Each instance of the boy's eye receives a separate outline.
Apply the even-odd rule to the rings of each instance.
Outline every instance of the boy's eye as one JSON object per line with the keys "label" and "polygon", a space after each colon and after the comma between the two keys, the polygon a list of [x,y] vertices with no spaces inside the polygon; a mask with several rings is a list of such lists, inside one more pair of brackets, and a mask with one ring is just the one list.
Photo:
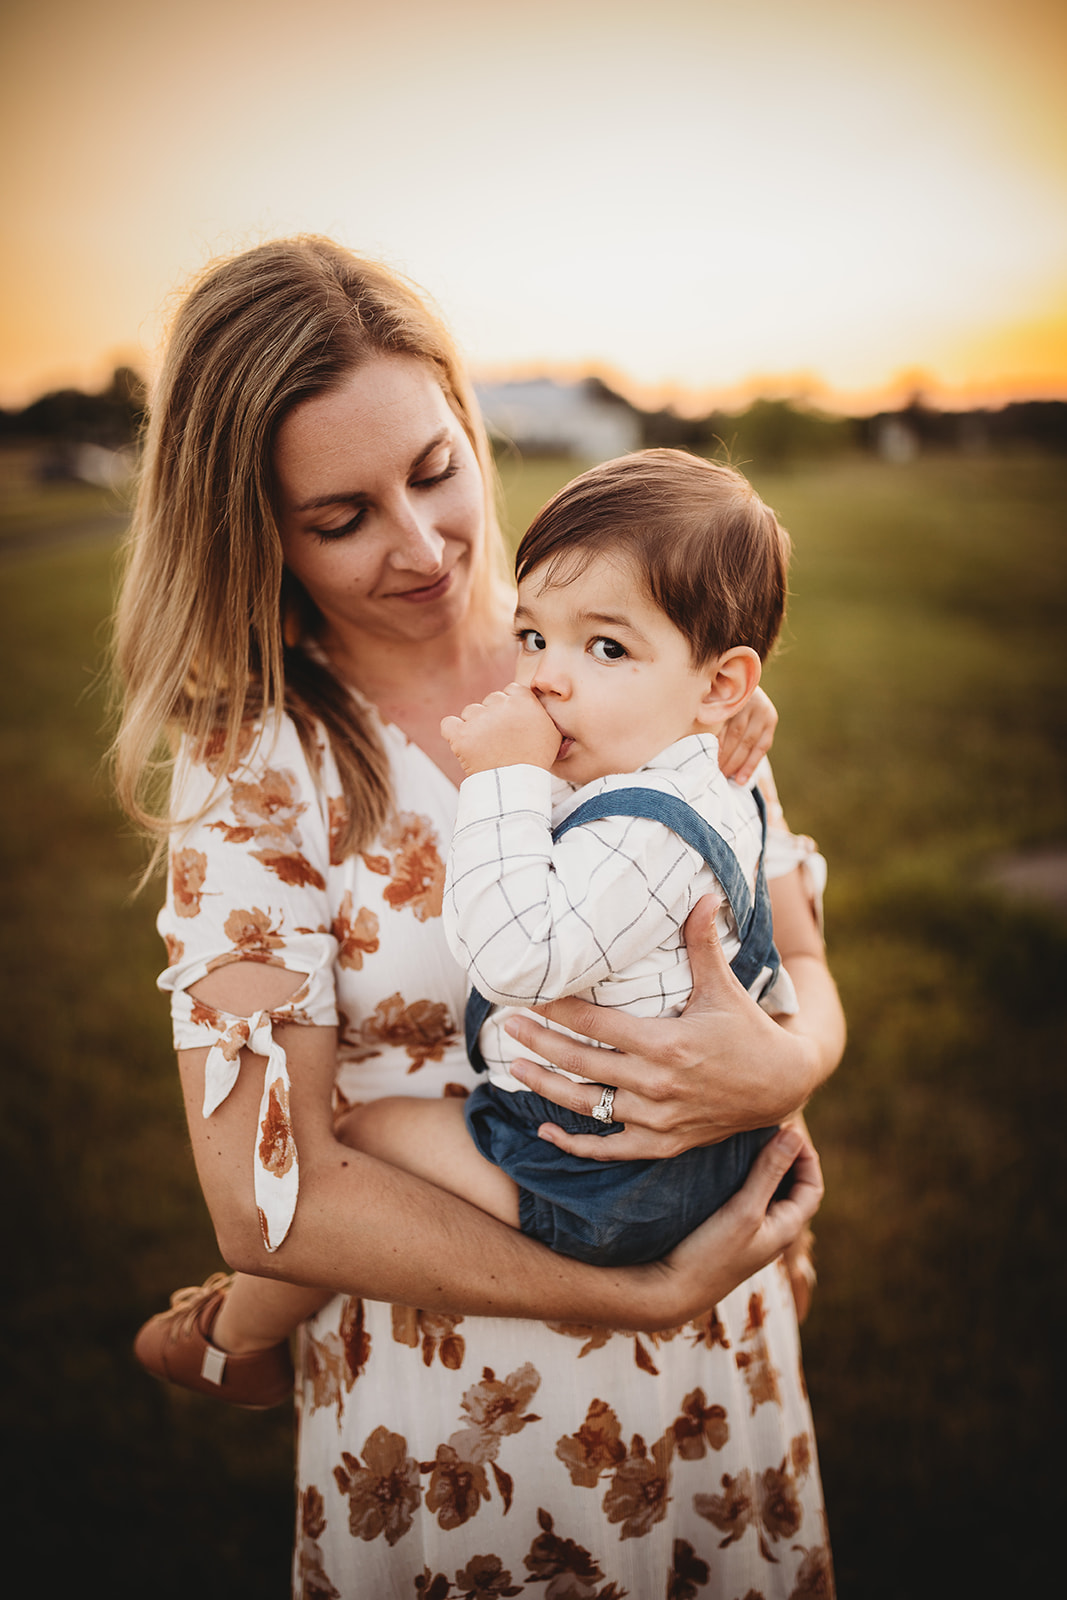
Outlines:
{"label": "boy's eye", "polygon": [[627,653],[624,647],[615,640],[604,637],[600,637],[593,640],[589,647],[591,653],[595,659],[606,662],[619,660],[625,657]]}
{"label": "boy's eye", "polygon": [[532,628],[518,631],[518,638],[521,650],[525,653],[535,653],[546,649],[546,642],[543,636],[537,631]]}

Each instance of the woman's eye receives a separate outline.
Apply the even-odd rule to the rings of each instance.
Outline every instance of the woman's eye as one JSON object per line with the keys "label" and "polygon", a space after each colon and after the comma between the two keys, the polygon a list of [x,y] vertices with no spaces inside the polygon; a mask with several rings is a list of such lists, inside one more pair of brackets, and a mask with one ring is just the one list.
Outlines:
{"label": "woman's eye", "polygon": [[542,651],[546,648],[546,641],[540,633],[533,629],[519,630],[517,635],[521,649],[525,653],[536,653]]}
{"label": "woman's eye", "polygon": [[315,535],[320,543],[327,544],[337,541],[357,531],[365,518],[365,509],[360,509],[346,522],[335,527],[318,527],[311,530]]}
{"label": "woman's eye", "polygon": [[419,488],[430,488],[445,482],[454,476],[458,469],[458,465],[451,456],[440,471],[432,471],[428,474],[412,481],[412,487]]}
{"label": "woman's eye", "polygon": [[600,637],[593,640],[589,648],[595,659],[602,661],[616,661],[625,657],[627,653],[624,647],[615,640],[604,637]]}

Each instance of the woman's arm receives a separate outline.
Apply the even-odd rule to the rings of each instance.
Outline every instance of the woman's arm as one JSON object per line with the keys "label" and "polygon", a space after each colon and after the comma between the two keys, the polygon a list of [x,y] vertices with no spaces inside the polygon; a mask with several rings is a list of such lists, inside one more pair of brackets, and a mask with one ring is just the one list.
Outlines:
{"label": "woman's arm", "polygon": [[[329,1115],[336,1060],[332,1029],[277,1023],[274,1036],[288,1054],[293,1128],[300,1158],[300,1196],[289,1235],[272,1255],[263,1246],[253,1193],[252,1166],[264,1061],[245,1050],[235,1088],[207,1119],[202,1116],[206,1049],[178,1052],[196,1166],[225,1260],[241,1271],[388,1301],[460,1313],[596,1323],[621,1329],[650,1330],[672,1327],[701,1313],[778,1254],[814,1214],[823,1193],[817,1156],[798,1130],[785,1130],[765,1149],[744,1188],[662,1263],[627,1269],[596,1269],[557,1255],[445,1192],[337,1143]],[[282,1004],[294,977],[265,966],[233,963],[203,979],[194,992],[209,1003],[240,1013]],[[770,1203],[781,1177],[796,1162],[797,1177],[788,1200]]]}
{"label": "woman's arm", "polygon": [[[734,977],[722,953],[715,929],[716,902],[708,897],[698,903],[684,928],[693,974],[693,993],[686,1009],[678,1019],[637,1019],[575,999],[566,999],[538,1008],[545,1017],[613,1048],[614,1116],[627,1127],[609,1138],[567,1135],[553,1124],[543,1124],[541,1136],[573,1153],[601,1160],[666,1157],[750,1129],[780,1123],[801,1106],[836,1067],[845,1046],[844,1018],[800,867],[770,882],[776,944],[797,990],[800,1013],[777,1022],[761,1010]],[[604,1058],[594,1049],[518,1016],[506,1026],[520,1044],[569,1072],[596,1079],[605,1072]],[[594,1086],[582,1086],[521,1058],[512,1069],[518,1079],[556,1103],[589,1115],[600,1091]]]}

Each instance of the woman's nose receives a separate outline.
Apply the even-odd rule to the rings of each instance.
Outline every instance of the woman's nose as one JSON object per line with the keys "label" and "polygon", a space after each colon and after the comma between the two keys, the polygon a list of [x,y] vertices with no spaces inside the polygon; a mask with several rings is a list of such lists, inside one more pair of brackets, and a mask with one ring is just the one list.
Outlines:
{"label": "woman's nose", "polygon": [[405,502],[396,511],[395,539],[390,558],[392,564],[400,569],[428,573],[436,572],[440,566],[445,542],[429,517],[417,507]]}

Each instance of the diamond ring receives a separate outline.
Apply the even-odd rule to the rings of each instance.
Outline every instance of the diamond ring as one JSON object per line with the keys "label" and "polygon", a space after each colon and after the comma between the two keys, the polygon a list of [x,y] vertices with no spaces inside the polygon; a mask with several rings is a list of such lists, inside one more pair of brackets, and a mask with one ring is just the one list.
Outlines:
{"label": "diamond ring", "polygon": [[604,1086],[599,1102],[592,1108],[591,1115],[597,1122],[608,1123],[613,1120],[613,1103],[615,1092],[615,1087]]}

